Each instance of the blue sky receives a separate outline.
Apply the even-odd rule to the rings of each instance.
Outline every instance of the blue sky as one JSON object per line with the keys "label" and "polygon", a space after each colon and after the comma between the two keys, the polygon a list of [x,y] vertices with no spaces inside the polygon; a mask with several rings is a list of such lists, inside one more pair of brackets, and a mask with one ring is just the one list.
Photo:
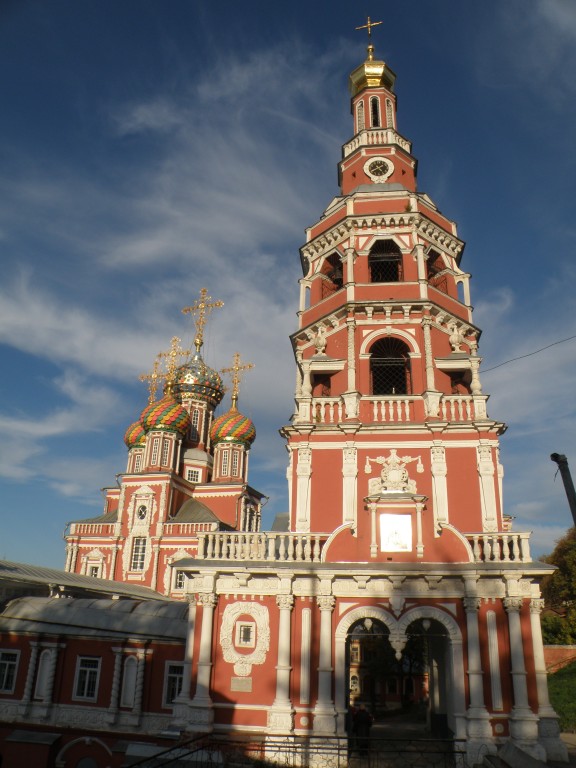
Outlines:
{"label": "blue sky", "polygon": [[180,308],[192,303],[203,285],[226,306],[211,316],[203,356],[215,369],[230,365],[235,351],[256,367],[244,377],[239,408],[253,419],[259,433],[251,455],[251,482],[268,496],[267,521],[286,508],[286,454],[277,430],[290,419],[295,375],[288,335],[296,329],[300,247],[305,232],[338,191],[336,168],[341,146],[352,134],[346,78],[365,56],[365,36],[354,30],[368,15],[386,22],[373,32],[378,55],[396,71],[400,132],[412,141],[419,164],[419,185],[457,225],[466,245],[462,266],[471,273],[475,322],[484,330],[480,346],[490,415],[510,425],[502,443],[506,511],[516,517],[515,530],[534,530],[533,552],[546,553],[572,522],[551,452],[566,453],[576,474],[576,339],[489,372],[497,364],[576,334],[574,289],[576,237],[576,6],[572,0],[421,1],[410,3],[297,2],[290,5],[258,1],[148,0],[3,0],[0,9],[0,238],[2,273],[0,284],[0,460],[1,558],[63,567],[65,522],[101,513],[103,488],[125,469],[124,431],[146,404],[147,390],[138,379],[175,334],[190,344],[194,332]]}

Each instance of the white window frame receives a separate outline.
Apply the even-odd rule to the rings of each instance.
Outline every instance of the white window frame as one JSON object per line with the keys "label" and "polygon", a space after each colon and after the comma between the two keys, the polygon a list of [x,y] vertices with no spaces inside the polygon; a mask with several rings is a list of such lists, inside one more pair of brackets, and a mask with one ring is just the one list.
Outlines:
{"label": "white window frame", "polygon": [[256,623],[248,621],[237,621],[235,625],[235,646],[245,648],[254,648],[256,645]]}
{"label": "white window frame", "polygon": [[238,450],[232,450],[232,470],[231,474],[234,476],[237,476],[239,472],[239,464],[240,454]]}
{"label": "white window frame", "polygon": [[201,478],[201,470],[197,468],[187,468],[187,481],[194,483],[199,483]]}
{"label": "white window frame", "polygon": [[152,466],[156,466],[158,461],[159,452],[160,446],[160,437],[154,437],[152,442],[152,446],[150,463]]}
{"label": "white window frame", "polygon": [[134,461],[134,465],[133,469],[134,473],[136,473],[140,472],[142,465],[142,460],[143,456],[142,452],[139,452],[135,454]]}
{"label": "white window frame", "polygon": [[174,584],[173,589],[178,591],[182,591],[185,589],[186,577],[185,571],[179,569],[175,569],[174,576]]}
{"label": "white window frame", "polygon": [[76,666],[72,699],[76,701],[83,701],[96,702],[98,695],[99,683],[101,668],[101,657],[89,656],[78,656]]}
{"label": "white window frame", "polygon": [[19,664],[20,650],[2,649],[0,651],[0,693],[6,694],[10,694],[14,693]]}
{"label": "white window frame", "polygon": [[192,413],[191,424],[192,428],[196,429],[197,430],[199,426],[200,420],[200,410],[198,409],[194,409]]}
{"label": "white window frame", "polygon": [[146,537],[134,537],[132,544],[132,548],[130,564],[130,570],[140,572],[145,570],[145,564],[147,548],[147,541]]}
{"label": "white window frame", "polygon": [[170,442],[166,439],[164,439],[162,445],[162,461],[161,459],[162,466],[166,466],[168,463],[170,448]]}
{"label": "white window frame", "polygon": [[[163,692],[162,700],[164,708],[173,708],[174,700],[181,694],[184,684],[184,663],[179,661],[165,661],[165,668]],[[172,699],[168,700],[171,690],[177,690]]]}
{"label": "white window frame", "polygon": [[229,449],[224,449],[221,454],[221,476],[228,476],[229,466]]}

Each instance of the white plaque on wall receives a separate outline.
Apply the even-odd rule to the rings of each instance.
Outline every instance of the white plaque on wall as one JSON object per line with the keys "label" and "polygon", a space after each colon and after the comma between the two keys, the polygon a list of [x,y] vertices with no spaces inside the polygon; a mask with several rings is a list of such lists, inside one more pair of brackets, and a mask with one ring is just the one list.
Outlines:
{"label": "white plaque on wall", "polygon": [[380,514],[380,547],[382,552],[406,552],[412,550],[412,522],[411,515],[393,514]]}

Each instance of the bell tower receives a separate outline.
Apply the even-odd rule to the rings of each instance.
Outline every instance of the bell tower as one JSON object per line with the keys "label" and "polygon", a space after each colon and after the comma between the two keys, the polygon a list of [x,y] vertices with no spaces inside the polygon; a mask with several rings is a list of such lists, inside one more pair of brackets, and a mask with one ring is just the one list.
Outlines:
{"label": "bell tower", "polygon": [[397,131],[395,75],[385,62],[377,59],[370,40],[366,60],[349,75],[354,135],[343,147],[339,169],[340,193],[310,228],[301,251],[303,274],[300,284],[299,329],[291,336],[298,370],[293,419],[283,430],[289,449],[290,530],[331,534],[327,557],[374,561],[428,561],[461,560],[468,546],[466,535],[493,533],[506,529],[501,502],[501,471],[497,440],[506,427],[488,416],[480,380],[479,329],[473,324],[468,279],[460,264],[465,244],[457,236],[456,224],[443,215],[429,196],[417,190],[417,165],[410,142]]}

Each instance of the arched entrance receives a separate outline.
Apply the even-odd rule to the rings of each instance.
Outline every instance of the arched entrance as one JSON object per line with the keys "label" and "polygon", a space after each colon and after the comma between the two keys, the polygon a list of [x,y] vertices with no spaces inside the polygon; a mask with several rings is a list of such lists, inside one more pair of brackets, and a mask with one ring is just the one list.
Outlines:
{"label": "arched entrance", "polygon": [[339,715],[339,734],[351,734],[355,710],[366,707],[374,717],[373,735],[382,738],[399,738],[399,730],[411,737],[464,738],[466,730],[461,635],[454,619],[439,609],[428,607],[410,609],[399,621],[383,608],[373,606],[351,610],[340,622],[335,636],[336,668],[336,702]]}

